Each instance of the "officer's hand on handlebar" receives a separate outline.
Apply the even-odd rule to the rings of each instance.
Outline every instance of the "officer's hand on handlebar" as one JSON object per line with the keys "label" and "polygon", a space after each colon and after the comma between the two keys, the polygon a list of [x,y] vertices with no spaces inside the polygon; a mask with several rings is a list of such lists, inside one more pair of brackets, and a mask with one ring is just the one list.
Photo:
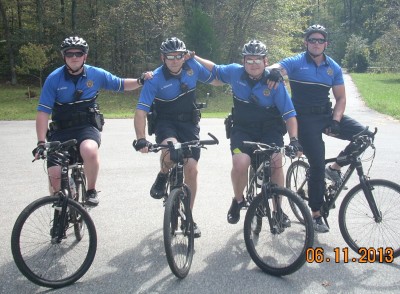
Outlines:
{"label": "officer's hand on handlebar", "polygon": [[45,148],[43,144],[38,145],[36,148],[35,147],[32,151],[32,153],[35,158],[35,160],[39,159],[40,158],[44,158],[44,154]]}
{"label": "officer's hand on handlebar", "polygon": [[340,134],[340,125],[339,121],[335,120],[332,120],[329,125],[326,129],[325,132],[327,135],[336,137],[337,136]]}
{"label": "officer's hand on handlebar", "polygon": [[144,138],[139,138],[141,139],[135,140],[133,142],[133,146],[136,151],[139,151],[143,153],[147,153],[148,151],[148,146],[149,148],[152,144],[152,143],[148,141]]}
{"label": "officer's hand on handlebar", "polygon": [[303,148],[298,141],[297,138],[292,138],[290,141],[289,145],[293,148],[293,150],[297,157],[298,157],[302,156],[303,152]]}

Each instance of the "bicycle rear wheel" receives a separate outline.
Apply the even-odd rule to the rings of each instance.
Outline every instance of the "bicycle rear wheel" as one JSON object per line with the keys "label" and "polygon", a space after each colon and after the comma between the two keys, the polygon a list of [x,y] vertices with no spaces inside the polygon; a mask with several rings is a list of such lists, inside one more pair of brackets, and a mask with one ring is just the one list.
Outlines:
{"label": "bicycle rear wheel", "polygon": [[[308,200],[308,191],[307,174],[309,167],[309,165],[306,161],[297,160],[292,162],[287,171],[286,178],[286,188],[287,188],[296,193],[300,196],[300,198],[304,200]],[[290,206],[293,212],[296,217],[300,222],[304,222],[300,212],[297,210],[296,205],[290,202]]]}
{"label": "bicycle rear wheel", "polygon": [[378,248],[388,249],[389,248],[393,249],[393,257],[398,257],[400,254],[400,220],[399,216],[400,206],[400,185],[386,180],[376,179],[374,180],[369,180],[368,183],[372,189],[372,194],[380,215],[380,219],[375,220],[363,190],[360,184],[352,188],[343,199],[339,212],[339,224],[341,233],[348,246],[359,254],[363,254],[364,250],[360,250],[360,248],[372,248],[376,250],[376,260],[379,260],[379,255]]}
{"label": "bicycle rear wheel", "polygon": [[169,266],[171,270],[177,277],[182,279],[186,277],[190,269],[193,257],[194,249],[194,234],[193,221],[190,206],[190,200],[188,194],[187,188],[182,189],[173,189],[167,199],[164,215],[164,224],[163,228],[164,238],[164,245]]}
{"label": "bicycle rear wheel", "polygon": [[[26,207],[21,213],[17,219],[13,228],[11,239],[11,247],[14,260],[18,268],[24,276],[37,285],[54,288],[59,288],[72,284],[82,277],[90,267],[94,259],[97,247],[97,238],[94,224],[86,210],[82,208],[80,204],[70,199],[67,200],[67,206],[68,224],[63,224],[65,228],[64,237],[60,239],[52,238],[54,224],[54,216],[59,214],[57,210],[62,209],[54,205],[59,201],[59,196],[51,196],[38,199]],[[74,222],[71,218],[71,213],[73,213],[81,219],[85,229],[81,239],[77,240],[74,231]]]}
{"label": "bicycle rear wheel", "polygon": [[[306,249],[313,246],[314,234],[311,216],[309,211],[302,200],[290,190],[280,187],[273,187],[271,190],[272,194],[259,196],[255,198],[247,211],[244,224],[244,237],[247,249],[252,259],[260,269],[269,274],[277,276],[288,275],[298,270],[306,261]],[[251,228],[254,217],[262,218],[263,228],[259,234],[255,234]],[[296,218],[290,206],[289,201],[296,206],[296,209],[305,221],[305,224],[300,223]],[[273,213],[274,210],[279,213]],[[282,211],[283,213],[277,211]]]}

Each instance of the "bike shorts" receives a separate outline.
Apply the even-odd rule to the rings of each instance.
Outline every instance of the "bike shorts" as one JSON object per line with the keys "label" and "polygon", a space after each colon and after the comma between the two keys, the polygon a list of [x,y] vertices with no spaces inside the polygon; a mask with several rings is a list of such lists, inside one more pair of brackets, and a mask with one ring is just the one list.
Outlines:
{"label": "bike shorts", "polygon": [[[199,132],[200,134],[200,128],[198,124],[194,124],[191,122],[185,122],[165,120],[158,120],[156,126],[155,132],[156,142],[159,144],[168,138],[175,138],[179,142],[183,142],[195,140],[200,140]],[[192,148],[192,158],[198,161],[200,157],[200,148]]]}
{"label": "bike shorts", "polygon": [[274,143],[277,146],[282,147],[284,146],[284,142],[281,130],[277,128],[272,128],[268,130],[262,132],[256,129],[252,130],[247,129],[239,126],[234,126],[232,129],[230,142],[231,154],[243,153],[247,154],[251,157],[253,153],[254,149],[250,147],[243,147],[243,141],[247,141],[258,142],[270,145]]}
{"label": "bike shorts", "polygon": [[[77,139],[77,146],[79,147],[82,142],[89,139],[95,141],[100,148],[101,140],[101,134],[98,129],[91,125],[86,125],[84,126],[74,127],[55,131],[49,134],[47,140],[50,141],[57,141],[64,142],[73,139]],[[71,147],[70,153],[72,158],[76,157],[75,151]],[[48,161],[47,161],[47,168],[57,165]],[[80,159],[81,158],[79,153],[78,155]]]}

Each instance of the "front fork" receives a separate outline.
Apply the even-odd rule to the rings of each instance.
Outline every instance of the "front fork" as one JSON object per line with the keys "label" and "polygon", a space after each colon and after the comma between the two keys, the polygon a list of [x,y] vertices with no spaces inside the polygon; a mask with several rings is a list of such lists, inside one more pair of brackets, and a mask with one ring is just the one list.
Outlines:
{"label": "front fork", "polygon": [[51,230],[51,243],[54,244],[60,243],[62,239],[66,238],[65,229],[68,224],[67,212],[68,200],[68,193],[65,189],[64,191],[60,191],[58,194],[58,200],[53,204],[54,210],[53,226]]}
{"label": "front fork", "polygon": [[371,210],[374,217],[375,222],[380,223],[382,220],[382,215],[377,206],[372,192],[375,189],[371,185],[368,179],[365,175],[361,175],[360,178],[360,183],[365,196]]}

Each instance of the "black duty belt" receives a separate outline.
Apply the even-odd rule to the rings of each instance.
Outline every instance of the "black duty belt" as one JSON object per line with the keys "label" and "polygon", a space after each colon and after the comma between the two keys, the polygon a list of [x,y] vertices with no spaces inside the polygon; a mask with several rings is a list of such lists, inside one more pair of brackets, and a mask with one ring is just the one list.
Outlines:
{"label": "black duty belt", "polygon": [[296,113],[299,115],[318,114],[326,114],[330,113],[332,105],[332,103],[330,102],[322,106],[316,106],[300,107],[296,107]]}
{"label": "black duty belt", "polygon": [[57,131],[55,130],[60,130],[74,127],[82,125],[89,124],[90,122],[90,118],[88,113],[80,112],[73,115],[74,116],[72,120],[62,120],[54,121],[50,123],[50,130]]}
{"label": "black duty belt", "polygon": [[174,114],[168,113],[157,113],[157,119],[168,120],[184,122],[192,121],[193,117],[193,113],[191,112],[189,113],[178,113]]}
{"label": "black duty belt", "polygon": [[273,126],[277,126],[279,121],[275,120],[260,122],[247,122],[235,121],[234,119],[233,123],[233,126],[237,126],[245,128],[257,129],[261,129],[264,130],[272,127]]}

